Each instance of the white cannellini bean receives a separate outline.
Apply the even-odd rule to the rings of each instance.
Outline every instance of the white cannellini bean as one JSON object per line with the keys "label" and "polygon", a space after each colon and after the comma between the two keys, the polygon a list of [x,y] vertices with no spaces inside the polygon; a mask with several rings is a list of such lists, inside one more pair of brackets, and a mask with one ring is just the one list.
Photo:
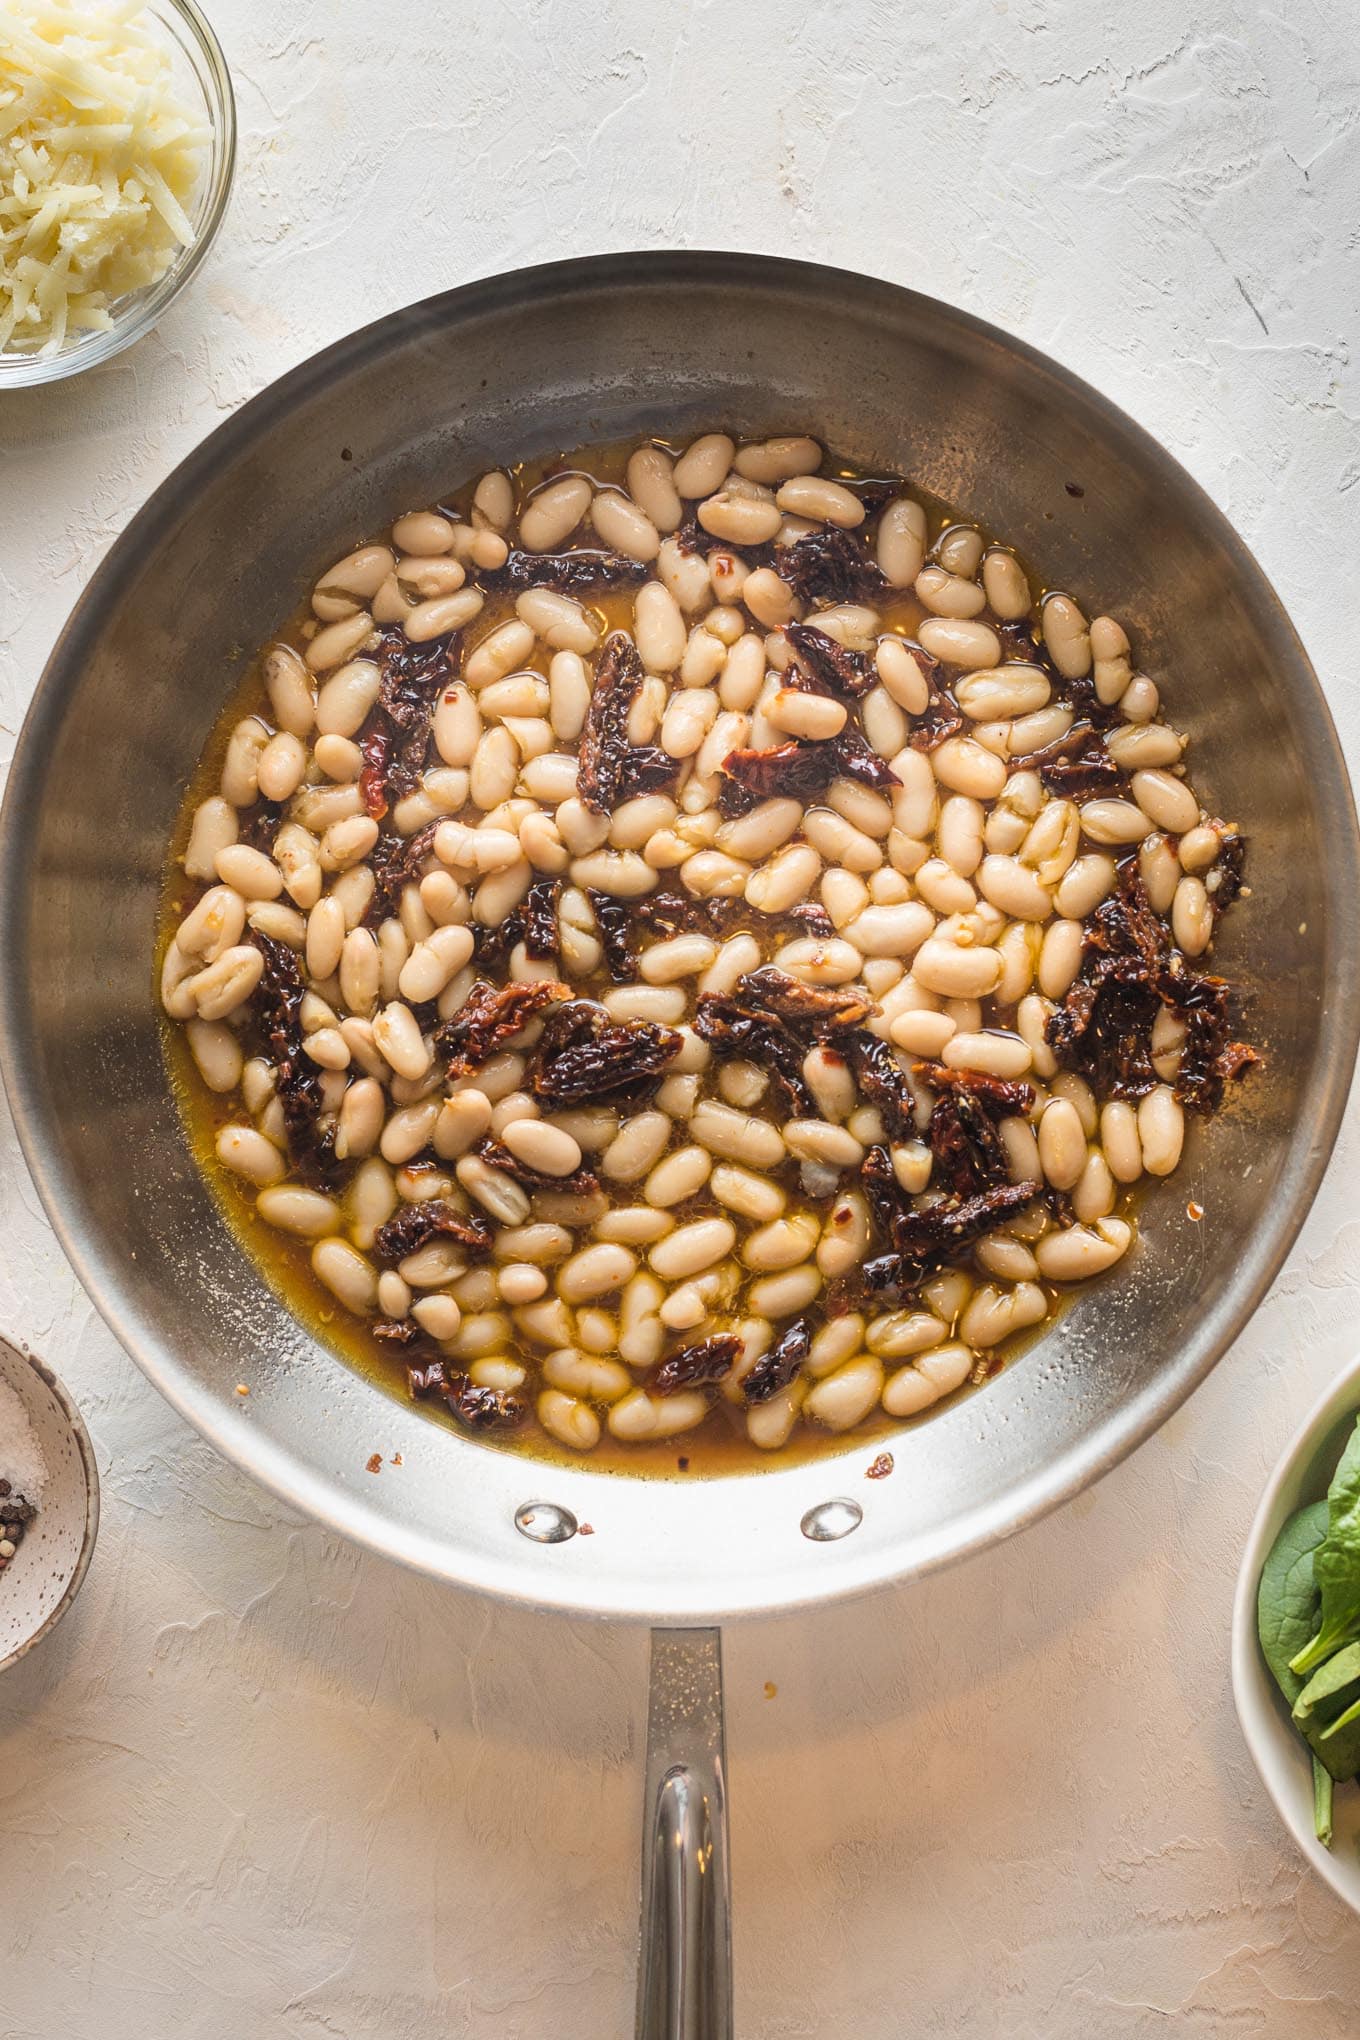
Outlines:
{"label": "white cannellini bean", "polygon": [[762,714],[775,729],[789,735],[819,741],[834,737],[844,728],[848,718],[848,712],[844,705],[828,696],[782,687],[762,702]]}
{"label": "white cannellini bean", "polygon": [[1052,593],[1045,598],[1040,611],[1042,632],[1045,645],[1059,673],[1066,679],[1080,678],[1090,672],[1092,656],[1090,636],[1084,616],[1070,596],[1062,593]]}
{"label": "white cannellini bean", "polygon": [[660,581],[650,581],[639,588],[635,600],[634,638],[638,653],[648,673],[663,674],[673,672],[680,666],[686,649],[687,633],[679,605],[669,589]]}
{"label": "white cannellini bean", "polygon": [[1040,1162],[1046,1179],[1057,1189],[1070,1190],[1078,1180],[1086,1163],[1086,1133],[1074,1105],[1066,1097],[1053,1097],[1045,1107],[1039,1120],[1037,1136]]}
{"label": "white cannellini bean", "polygon": [[470,927],[455,925],[447,925],[435,928],[429,936],[413,948],[398,976],[398,987],[403,999],[418,1004],[437,998],[453,976],[472,956],[474,943]]}
{"label": "white cannellini bean", "polygon": [[951,572],[941,564],[929,564],[917,577],[915,592],[925,607],[936,615],[969,618],[977,616],[987,603],[983,588],[970,578]]}
{"label": "white cannellini bean", "polygon": [[1051,690],[1048,678],[1041,668],[1016,662],[994,669],[983,669],[971,672],[958,683],[955,692],[958,705],[970,719],[980,722],[999,721],[1032,714],[1047,705]]}
{"label": "white cannellini bean", "polygon": [[815,1383],[808,1392],[803,1408],[809,1418],[833,1431],[843,1431],[862,1421],[879,1402],[884,1389],[884,1369],[875,1355],[865,1354],[850,1361]]}
{"label": "white cannellini bean", "polygon": [[1204,882],[1196,876],[1186,875],[1177,883],[1171,906],[1172,927],[1176,942],[1187,956],[1200,956],[1208,946],[1213,933],[1213,910]]}
{"label": "white cannellini bean", "polygon": [[982,578],[988,604],[995,614],[1004,621],[1016,621],[1028,615],[1032,602],[1031,592],[1025,575],[1014,555],[1000,548],[992,547],[985,552],[982,562]]}
{"label": "white cannellini bean", "polygon": [[1184,781],[1165,771],[1154,769],[1138,769],[1132,773],[1131,788],[1135,801],[1156,828],[1181,836],[1197,826],[1199,819],[1199,804],[1192,790]]}
{"label": "white cannellini bean", "polygon": [[342,1238],[332,1237],[320,1240],[313,1249],[311,1262],[314,1273],[348,1310],[365,1316],[377,1307],[377,1274],[366,1257]]}
{"label": "white cannellini bean", "polygon": [[734,442],[727,434],[711,433],[695,439],[677,461],[673,471],[673,485],[682,498],[708,497],[720,486],[729,472],[736,451]]}
{"label": "white cannellini bean", "polygon": [[288,1167],[281,1150],[254,1128],[240,1125],[228,1125],[220,1130],[215,1141],[215,1153],[226,1168],[261,1188],[279,1182]]}
{"label": "white cannellini bean", "polygon": [[877,561],[891,587],[905,588],[913,585],[922,569],[928,534],[926,514],[922,506],[910,499],[901,498],[889,503],[881,514],[876,541]]}
{"label": "white cannellini bean", "polygon": [[993,669],[1000,664],[1002,647],[996,632],[988,625],[976,620],[928,617],[919,626],[918,639],[925,650],[944,664],[966,671]]}
{"label": "white cannellini bean", "polygon": [[916,981],[927,990],[949,997],[983,998],[995,989],[1001,975],[1001,959],[995,949],[983,946],[964,947],[941,938],[933,937],[922,944],[913,961],[912,974]]}
{"label": "white cannellini bean", "polygon": [[591,521],[603,545],[621,554],[642,562],[649,562],[656,559],[662,535],[647,513],[627,495],[617,489],[604,488],[595,495],[590,506]]}
{"label": "white cannellini bean", "polygon": [[1150,1175],[1163,1176],[1170,1174],[1180,1161],[1185,1131],[1183,1109],[1169,1086],[1163,1084],[1146,1094],[1137,1105],[1137,1122],[1143,1167]]}
{"label": "white cannellini bean", "polygon": [[1088,801],[1079,811],[1083,831],[1092,841],[1102,844],[1121,846],[1140,842],[1155,826],[1143,809],[1135,803],[1116,798]]}
{"label": "white cannellini bean", "polygon": [[590,506],[593,493],[590,482],[584,475],[575,474],[550,482],[535,492],[522,511],[519,522],[520,543],[527,551],[540,552],[552,551],[567,538],[581,521]]}
{"label": "white cannellini bean", "polygon": [[1034,1251],[1041,1273],[1049,1280],[1080,1281],[1102,1272],[1121,1258],[1131,1243],[1134,1231],[1127,1221],[1107,1217],[1098,1219],[1091,1227],[1079,1225],[1048,1233],[1037,1242]]}
{"label": "white cannellini bean", "polygon": [[516,1118],[501,1128],[500,1137],[504,1145],[531,1169],[547,1175],[565,1177],[574,1174],[582,1165],[582,1151],[579,1144],[570,1134],[540,1119]]}
{"label": "white cannellini bean", "polygon": [[[728,488],[711,495],[699,504],[697,514],[700,525],[713,536],[731,545],[759,545],[776,538],[783,520],[774,503],[733,488]],[[710,573],[720,555],[710,555]]]}
{"label": "white cannellini bean", "polygon": [[343,664],[366,642],[373,630],[373,619],[367,611],[361,611],[351,617],[326,625],[313,636],[307,645],[304,655],[306,665],[314,673],[325,673]]}

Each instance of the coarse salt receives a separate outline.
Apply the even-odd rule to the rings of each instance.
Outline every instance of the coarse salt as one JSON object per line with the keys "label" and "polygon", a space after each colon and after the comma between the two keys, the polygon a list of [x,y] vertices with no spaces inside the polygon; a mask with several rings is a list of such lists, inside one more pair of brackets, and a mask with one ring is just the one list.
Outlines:
{"label": "coarse salt", "polygon": [[40,1498],[48,1476],[47,1463],[24,1404],[15,1390],[0,1379],[0,1477],[9,1481],[13,1490],[32,1502]]}

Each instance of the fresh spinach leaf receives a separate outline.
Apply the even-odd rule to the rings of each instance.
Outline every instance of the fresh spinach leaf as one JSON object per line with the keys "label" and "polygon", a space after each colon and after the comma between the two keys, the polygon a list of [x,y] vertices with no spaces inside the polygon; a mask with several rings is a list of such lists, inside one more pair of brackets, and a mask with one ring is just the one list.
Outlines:
{"label": "fresh spinach leaf", "polygon": [[1360,1424],[1356,1424],[1328,1491],[1328,1532],[1314,1554],[1314,1576],[1321,1596],[1321,1620],[1317,1635],[1290,1659],[1291,1669],[1302,1678],[1313,1671],[1340,1648],[1360,1638]]}
{"label": "fresh spinach leaf", "polygon": [[1299,1509],[1283,1526],[1265,1562],[1258,1590],[1258,1632],[1263,1654],[1287,1701],[1293,1706],[1305,1684],[1291,1668],[1290,1660],[1307,1646],[1318,1626],[1321,1598],[1314,1578],[1314,1554],[1328,1530],[1329,1512],[1326,1500]]}
{"label": "fresh spinach leaf", "polygon": [[1324,1726],[1314,1716],[1304,1728],[1304,1734],[1314,1752],[1335,1780],[1342,1781],[1353,1778],[1360,1770],[1360,1699],[1337,1718]]}
{"label": "fresh spinach leaf", "polygon": [[1360,1699],[1360,1643],[1345,1646],[1324,1663],[1305,1685],[1293,1707],[1293,1719],[1301,1728],[1310,1720],[1315,1720],[1321,1730],[1336,1720]]}
{"label": "fresh spinach leaf", "polygon": [[1315,1834],[1325,1847],[1331,1848],[1333,1833],[1333,1804],[1334,1782],[1330,1774],[1315,1753],[1311,1753],[1313,1777]]}
{"label": "fresh spinach leaf", "polygon": [[[1300,1508],[1283,1526],[1264,1565],[1258,1595],[1258,1633],[1265,1659],[1291,1708],[1306,1683],[1290,1668],[1290,1659],[1304,1647],[1318,1628],[1321,1598],[1314,1576],[1314,1552],[1328,1531],[1329,1511],[1326,1500]],[[1333,1824],[1333,1778],[1316,1753],[1311,1751],[1315,1833],[1324,1846],[1331,1847]]]}

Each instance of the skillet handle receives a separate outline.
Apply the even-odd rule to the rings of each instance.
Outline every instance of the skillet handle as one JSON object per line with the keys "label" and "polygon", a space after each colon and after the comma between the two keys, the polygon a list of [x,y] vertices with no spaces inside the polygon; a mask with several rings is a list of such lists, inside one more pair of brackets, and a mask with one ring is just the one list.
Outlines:
{"label": "skillet handle", "polygon": [[733,2040],[733,2018],[721,1638],[717,1628],[653,1630],[651,1652],[636,2040]]}

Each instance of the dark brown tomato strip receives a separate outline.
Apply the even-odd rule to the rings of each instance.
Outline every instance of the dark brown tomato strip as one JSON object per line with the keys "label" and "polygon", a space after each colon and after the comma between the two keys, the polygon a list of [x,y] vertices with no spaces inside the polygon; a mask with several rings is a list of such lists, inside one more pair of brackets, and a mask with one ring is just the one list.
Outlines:
{"label": "dark brown tomato strip", "polygon": [[794,1320],[774,1344],[763,1353],[742,1380],[741,1387],[747,1405],[765,1403],[790,1384],[801,1371],[810,1349],[812,1332],[805,1319]]}
{"label": "dark brown tomato strip", "polygon": [[713,1384],[725,1379],[741,1352],[742,1340],[737,1334],[718,1334],[670,1356],[659,1365],[648,1384],[652,1392],[665,1396],[686,1388]]}
{"label": "dark brown tomato strip", "polygon": [[485,1223],[457,1210],[445,1200],[428,1198],[406,1206],[376,1231],[372,1249],[376,1259],[388,1266],[399,1262],[434,1238],[447,1237],[475,1252],[485,1250],[491,1244],[491,1233]]}
{"label": "dark brown tomato strip", "polygon": [[436,1033],[435,1045],[446,1058],[449,1076],[468,1075],[491,1059],[503,1044],[524,1030],[543,1009],[571,998],[570,987],[556,980],[538,980],[497,987],[484,979],[474,983],[463,1005]]}

